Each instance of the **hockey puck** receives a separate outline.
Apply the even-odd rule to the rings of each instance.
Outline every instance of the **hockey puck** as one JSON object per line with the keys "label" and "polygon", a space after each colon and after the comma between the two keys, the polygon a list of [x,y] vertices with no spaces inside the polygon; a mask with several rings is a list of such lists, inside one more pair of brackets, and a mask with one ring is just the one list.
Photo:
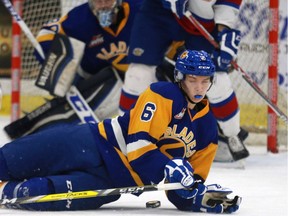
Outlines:
{"label": "hockey puck", "polygon": [[155,201],[150,201],[146,202],[146,208],[157,208],[161,206],[161,202],[157,200],[153,200]]}

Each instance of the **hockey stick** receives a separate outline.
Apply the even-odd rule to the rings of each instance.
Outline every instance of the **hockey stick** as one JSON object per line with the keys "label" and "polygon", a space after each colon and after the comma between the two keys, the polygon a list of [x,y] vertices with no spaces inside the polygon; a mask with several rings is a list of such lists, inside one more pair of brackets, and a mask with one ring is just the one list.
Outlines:
{"label": "hockey stick", "polygon": [[32,33],[26,24],[21,17],[14,8],[10,1],[8,0],[2,0],[2,1],[4,5],[9,11],[12,17],[14,17],[14,18],[20,27],[37,51],[42,58],[43,60],[45,57],[44,53],[40,45],[33,35]]}
{"label": "hockey stick", "polygon": [[[83,117],[83,116],[87,116],[88,111],[90,113],[90,117],[93,117],[95,122],[98,122],[98,117],[97,119],[94,113],[86,102],[83,98],[81,94],[76,88],[74,85],[74,87],[72,86],[67,95],[66,96],[67,100],[83,123],[85,123],[87,118]],[[45,56],[41,46],[32,33],[27,25],[23,20],[21,17],[14,8],[10,1],[8,0],[2,0],[3,4],[7,8],[11,15],[16,21],[32,44],[39,54],[44,61],[45,57]],[[79,109],[79,106],[81,106],[86,108],[84,109]],[[71,101],[71,98],[74,98],[74,101]],[[92,122],[91,121],[91,118],[88,118],[90,119],[88,122]],[[77,98],[77,104],[74,103],[76,103],[76,96]],[[73,95],[73,97],[70,96]]]}
{"label": "hockey stick", "polygon": [[70,90],[66,93],[66,98],[71,106],[75,111],[82,123],[95,123],[99,122],[99,120],[96,116],[95,114],[87,103],[85,99],[84,99],[79,91],[75,86],[71,86]]}
{"label": "hockey stick", "polygon": [[37,203],[57,201],[75,199],[80,199],[97,197],[106,196],[118,195],[127,194],[136,194],[144,192],[148,192],[166,190],[174,190],[183,188],[183,186],[179,183],[168,183],[164,184],[153,185],[135,186],[131,187],[113,188],[109,189],[91,190],[74,192],[62,193],[43,195],[27,197],[16,198],[6,199],[8,198],[0,199],[0,205],[11,204],[20,204]]}
{"label": "hockey stick", "polygon": [[[288,124],[288,118],[278,107],[278,106],[273,103],[269,98],[259,87],[245,71],[234,61],[230,62],[234,68],[238,71],[242,73],[241,74],[243,78],[258,94],[277,115],[277,116],[287,124]],[[207,31],[203,25],[196,20],[190,11],[188,11],[184,14],[187,18],[199,31],[214,47],[219,49],[219,45],[211,34]]]}

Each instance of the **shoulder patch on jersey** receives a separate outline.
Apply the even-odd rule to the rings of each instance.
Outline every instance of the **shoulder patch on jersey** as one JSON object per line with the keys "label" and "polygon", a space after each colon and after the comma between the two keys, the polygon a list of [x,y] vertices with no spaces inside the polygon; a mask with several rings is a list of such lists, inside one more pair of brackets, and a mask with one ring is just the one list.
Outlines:
{"label": "shoulder patch on jersey", "polygon": [[187,108],[183,108],[180,113],[179,113],[175,115],[174,116],[175,119],[182,119],[185,113],[186,109]]}
{"label": "shoulder patch on jersey", "polygon": [[100,45],[101,44],[104,42],[104,36],[103,38],[102,34],[97,34],[99,35],[94,35],[91,40],[89,44],[89,48]]}

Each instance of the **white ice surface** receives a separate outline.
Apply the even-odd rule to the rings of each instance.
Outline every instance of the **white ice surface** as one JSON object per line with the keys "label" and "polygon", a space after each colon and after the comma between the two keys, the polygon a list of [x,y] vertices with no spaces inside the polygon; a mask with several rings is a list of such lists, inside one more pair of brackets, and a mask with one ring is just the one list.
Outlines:
{"label": "white ice surface", "polygon": [[[288,216],[288,193],[287,144],[281,150],[279,154],[267,153],[265,146],[248,146],[251,156],[242,163],[226,164],[214,163],[206,183],[218,183],[224,186],[229,187],[234,191],[233,195],[239,195],[244,197],[239,211],[233,214],[241,216]],[[104,206],[98,210],[88,211],[60,212],[35,212],[18,210],[0,209],[0,216],[8,215],[13,216],[27,215],[32,216],[75,216],[81,215],[85,216],[92,215],[126,215],[196,215],[210,215],[212,214],[185,212],[182,212],[175,209],[168,201],[165,196],[162,190],[157,192],[147,192],[138,197],[131,195],[124,195],[117,201]],[[9,119],[0,116],[0,146],[10,141],[5,135],[2,129],[4,125],[8,124]],[[145,203],[151,200],[161,200],[161,207],[154,209],[145,209]]]}

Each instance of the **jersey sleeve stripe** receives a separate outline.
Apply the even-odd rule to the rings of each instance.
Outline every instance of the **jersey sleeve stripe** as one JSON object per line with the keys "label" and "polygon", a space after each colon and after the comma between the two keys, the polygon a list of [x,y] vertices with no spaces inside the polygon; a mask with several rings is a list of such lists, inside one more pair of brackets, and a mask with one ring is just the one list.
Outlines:
{"label": "jersey sleeve stripe", "polygon": [[[136,142],[137,144],[135,149],[135,146],[130,149],[130,143],[129,145],[127,149],[128,149],[128,159],[130,162],[137,159],[143,155],[147,154],[147,152],[157,149],[157,146],[153,144],[146,142],[148,141],[144,141],[140,142],[138,141]],[[141,148],[139,145],[141,142],[143,145]],[[132,145],[134,144],[132,143],[131,143]]]}
{"label": "jersey sleeve stripe", "polygon": [[127,155],[127,148],[125,140],[123,136],[123,134],[120,124],[119,126],[118,118],[119,117],[112,119],[111,123],[113,131],[117,141],[119,147],[121,151],[124,155]]}

